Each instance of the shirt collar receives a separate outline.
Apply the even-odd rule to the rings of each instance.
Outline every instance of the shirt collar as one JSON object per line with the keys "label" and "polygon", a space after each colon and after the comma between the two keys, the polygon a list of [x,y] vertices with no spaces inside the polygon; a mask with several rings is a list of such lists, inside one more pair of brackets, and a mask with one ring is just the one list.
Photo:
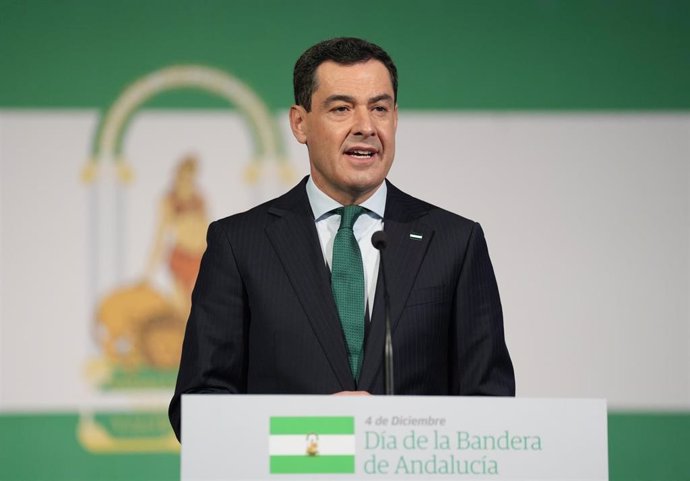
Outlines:
{"label": "shirt collar", "polygon": [[[317,187],[310,175],[306,185],[306,190],[309,202],[316,221],[319,221],[321,218],[331,214],[331,211],[342,206],[340,203],[331,198]],[[371,197],[370,197],[360,205],[380,218],[384,217],[387,194],[387,186],[385,180],[378,188]]]}

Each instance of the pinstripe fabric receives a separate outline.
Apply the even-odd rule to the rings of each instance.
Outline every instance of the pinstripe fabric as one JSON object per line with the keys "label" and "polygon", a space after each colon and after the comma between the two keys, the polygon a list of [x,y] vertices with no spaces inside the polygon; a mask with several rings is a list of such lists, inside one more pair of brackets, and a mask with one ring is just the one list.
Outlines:
{"label": "pinstripe fabric", "polygon": [[[332,393],[356,388],[348,362],[346,345],[331,292],[329,278],[304,187],[305,179],[289,193],[251,210],[213,223],[209,228],[208,245],[193,294],[193,305],[187,327],[176,391],[170,406],[170,419],[179,437],[179,395],[189,392],[254,393]],[[446,395],[515,395],[514,370],[505,344],[500,298],[483,231],[477,223],[411,197],[389,184],[384,221],[389,243],[385,253],[393,330],[396,393]],[[384,331],[383,302],[376,301],[371,316],[357,389],[383,394],[382,366]],[[378,281],[376,297],[382,299],[382,283]]]}

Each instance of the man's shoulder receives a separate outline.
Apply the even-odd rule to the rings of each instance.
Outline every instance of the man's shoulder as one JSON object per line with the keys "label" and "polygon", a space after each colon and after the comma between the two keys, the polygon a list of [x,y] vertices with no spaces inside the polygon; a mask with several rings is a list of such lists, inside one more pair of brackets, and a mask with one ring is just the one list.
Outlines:
{"label": "man's shoulder", "polygon": [[472,229],[477,223],[476,221],[411,195],[399,189],[388,181],[388,187],[389,193],[387,207],[387,215],[397,220],[408,221],[418,219],[422,222],[449,228],[461,228]]}
{"label": "man's shoulder", "polygon": [[255,206],[245,211],[234,213],[222,218],[216,220],[212,223],[221,226],[235,226],[255,223],[266,216],[271,206],[276,202],[277,198],[275,198]]}
{"label": "man's shoulder", "polygon": [[305,205],[308,207],[305,188],[306,177],[290,190],[283,194],[270,200],[266,201],[243,212],[233,214],[217,220],[212,223],[216,226],[225,229],[231,228],[233,230],[240,228],[244,229],[261,228],[274,218],[279,217],[285,213],[295,211],[304,211]]}

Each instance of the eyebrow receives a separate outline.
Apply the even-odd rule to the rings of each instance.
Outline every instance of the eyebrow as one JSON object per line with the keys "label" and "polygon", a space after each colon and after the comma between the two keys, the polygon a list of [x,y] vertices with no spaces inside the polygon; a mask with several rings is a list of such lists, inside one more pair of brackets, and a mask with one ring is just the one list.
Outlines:
{"label": "eyebrow", "polygon": [[392,102],[393,98],[388,94],[381,94],[369,99],[369,103],[375,103],[383,101],[388,101]]}
{"label": "eyebrow", "polygon": [[[326,98],[323,103],[324,105],[328,105],[332,103],[340,101],[350,103],[355,103],[355,98],[351,96],[342,94],[335,94]],[[387,94],[380,94],[369,99],[368,102],[370,104],[379,102],[384,101],[392,101],[393,99],[391,95]]]}
{"label": "eyebrow", "polygon": [[340,101],[350,103],[354,103],[355,101],[354,97],[346,95],[340,94],[336,94],[328,97],[324,100],[323,104],[326,105],[336,102]]}

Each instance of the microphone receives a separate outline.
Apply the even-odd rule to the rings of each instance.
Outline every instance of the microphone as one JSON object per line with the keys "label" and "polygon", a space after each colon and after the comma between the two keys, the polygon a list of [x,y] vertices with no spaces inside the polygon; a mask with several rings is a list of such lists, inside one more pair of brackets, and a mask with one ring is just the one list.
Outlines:
{"label": "microphone", "polygon": [[383,231],[377,231],[372,236],[371,240],[372,244],[380,253],[380,263],[382,275],[384,298],[385,324],[384,371],[385,395],[394,395],[393,351],[392,338],[392,332],[390,318],[390,303],[385,270],[384,255],[384,251],[388,243],[387,234]]}
{"label": "microphone", "polygon": [[387,247],[388,240],[385,231],[376,231],[372,236],[371,241],[373,245],[377,250],[382,251]]}

